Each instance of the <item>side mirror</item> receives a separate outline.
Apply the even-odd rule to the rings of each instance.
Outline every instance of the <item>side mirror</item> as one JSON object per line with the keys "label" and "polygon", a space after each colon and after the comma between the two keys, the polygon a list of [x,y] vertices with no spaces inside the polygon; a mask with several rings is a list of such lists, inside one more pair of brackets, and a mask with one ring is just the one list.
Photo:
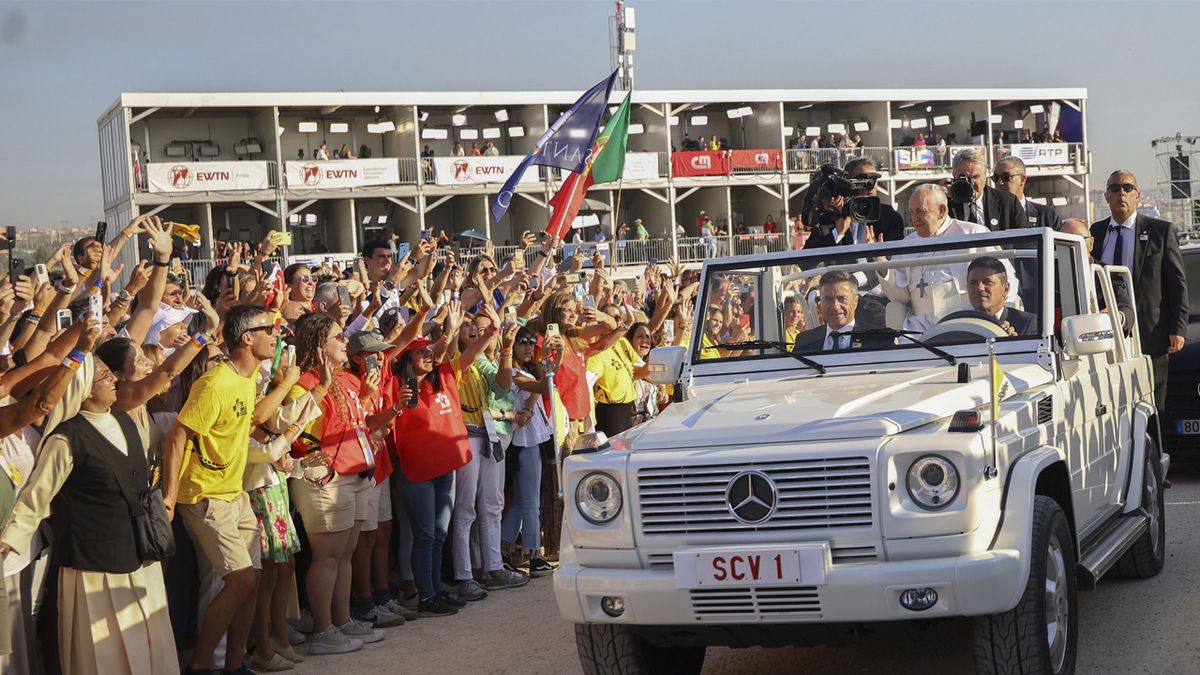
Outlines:
{"label": "side mirror", "polygon": [[1092,313],[1063,318],[1061,327],[1064,340],[1064,350],[1067,355],[1073,357],[1109,352],[1115,348],[1115,333],[1110,317],[1104,313]]}
{"label": "side mirror", "polygon": [[664,346],[652,349],[649,355],[649,371],[648,378],[650,382],[656,385],[673,385],[677,384],[681,375],[684,362],[686,358],[687,348],[682,346]]}

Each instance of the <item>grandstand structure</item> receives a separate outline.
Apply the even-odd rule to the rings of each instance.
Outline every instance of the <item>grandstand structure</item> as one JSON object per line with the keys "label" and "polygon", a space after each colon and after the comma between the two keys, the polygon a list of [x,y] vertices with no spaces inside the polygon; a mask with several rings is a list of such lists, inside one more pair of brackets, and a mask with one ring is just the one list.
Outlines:
{"label": "grandstand structure", "polygon": [[[490,223],[487,203],[548,126],[579,96],[569,91],[510,91],[506,92],[177,93],[123,93],[98,119],[105,218],[116,228],[142,213],[199,226],[204,240],[186,253],[190,266],[210,266],[214,241],[258,241],[271,229],[293,232],[293,244],[283,252],[289,260],[350,259],[367,239],[396,236],[413,242],[426,231],[445,232],[464,248],[488,237],[503,251],[526,230],[542,232],[549,218],[547,203],[564,178],[556,169],[530,169],[505,218]],[[812,171],[825,162],[841,165],[860,155],[873,158],[880,170],[879,195],[906,216],[907,193],[915,184],[950,177],[950,158],[963,147],[982,147],[990,158],[1019,155],[1029,167],[1028,196],[1053,205],[1063,215],[1087,218],[1090,159],[1086,133],[1086,88],[1033,88],[1029,89],[875,89],[634,91],[625,178],[618,184],[595,185],[577,225],[581,240],[593,241],[603,232],[602,248],[615,266],[634,266],[675,256],[690,262],[712,255],[785,250],[799,245],[789,219],[799,211]],[[650,239],[618,241],[618,226],[641,218]],[[696,221],[702,211],[728,234],[703,241]],[[834,139],[858,138],[856,147],[800,147],[819,136]],[[721,150],[691,150],[701,138],[718,138]],[[494,155],[471,156],[472,145],[495,147]],[[776,234],[762,231],[768,215],[779,225]],[[332,159],[344,145],[354,158]],[[1038,142],[1055,130],[1061,142]],[[131,260],[147,252],[128,248]],[[613,92],[614,107],[625,93]]]}

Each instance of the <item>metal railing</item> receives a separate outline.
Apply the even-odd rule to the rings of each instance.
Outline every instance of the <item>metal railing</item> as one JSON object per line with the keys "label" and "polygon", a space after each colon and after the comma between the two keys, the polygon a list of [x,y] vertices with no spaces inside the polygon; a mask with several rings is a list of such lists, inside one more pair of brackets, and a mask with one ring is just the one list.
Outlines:
{"label": "metal railing", "polygon": [[[398,159],[399,163],[399,180],[400,184],[416,184],[418,181],[419,162],[417,158],[405,157]],[[427,174],[430,179],[433,173]]]}
{"label": "metal railing", "polygon": [[803,173],[814,171],[824,164],[832,164],[838,167],[843,167],[850,161],[857,158],[866,157],[870,158],[879,170],[890,169],[893,164],[887,147],[856,147],[848,148],[792,149],[787,151],[788,159],[788,168],[790,172]]}

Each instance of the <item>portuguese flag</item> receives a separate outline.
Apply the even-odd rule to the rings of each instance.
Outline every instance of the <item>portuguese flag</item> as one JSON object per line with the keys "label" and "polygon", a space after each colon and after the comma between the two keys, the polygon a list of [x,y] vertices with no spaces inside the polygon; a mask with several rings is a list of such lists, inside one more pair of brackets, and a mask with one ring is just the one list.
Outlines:
{"label": "portuguese flag", "polygon": [[596,140],[587,164],[581,173],[572,173],[549,202],[554,212],[546,231],[549,236],[561,239],[565,237],[582,204],[587,191],[593,184],[615,182],[623,176],[630,118],[631,91],[625,98]]}

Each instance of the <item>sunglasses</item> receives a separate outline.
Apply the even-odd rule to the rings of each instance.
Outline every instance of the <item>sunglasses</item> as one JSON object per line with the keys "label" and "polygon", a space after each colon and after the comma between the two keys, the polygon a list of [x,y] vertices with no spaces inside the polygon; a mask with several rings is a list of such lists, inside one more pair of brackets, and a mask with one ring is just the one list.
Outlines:
{"label": "sunglasses", "polygon": [[515,340],[517,344],[536,345],[537,341],[537,337],[519,337]]}
{"label": "sunglasses", "polygon": [[1025,175],[1023,174],[1006,172],[994,174],[992,177],[994,182],[999,183],[1007,183],[1013,179]]}
{"label": "sunglasses", "polygon": [[1109,184],[1107,187],[1107,192],[1115,194],[1119,192],[1130,193],[1137,190],[1137,186],[1129,183],[1123,183],[1119,184]]}
{"label": "sunglasses", "polygon": [[261,331],[265,331],[271,333],[275,332],[275,327],[273,323],[272,325],[252,327],[243,332],[248,333],[252,333]]}
{"label": "sunglasses", "polygon": [[305,284],[310,283],[314,281],[314,277],[310,275],[299,275],[294,277],[294,281]]}

